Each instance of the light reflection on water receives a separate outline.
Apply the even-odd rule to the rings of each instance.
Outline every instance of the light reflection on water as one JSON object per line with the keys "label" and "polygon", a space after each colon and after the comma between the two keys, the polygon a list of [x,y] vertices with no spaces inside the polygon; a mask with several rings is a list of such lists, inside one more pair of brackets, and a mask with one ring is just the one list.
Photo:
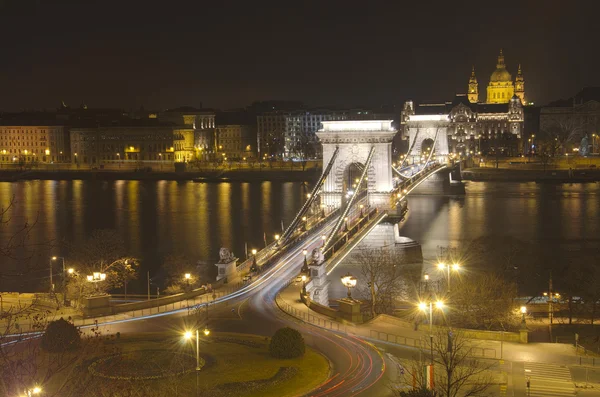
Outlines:
{"label": "light reflection on water", "polygon": [[[143,259],[143,271],[155,272],[165,256],[172,253],[183,253],[195,261],[199,260],[207,262],[211,272],[216,275],[216,267],[212,266],[217,260],[220,247],[230,248],[239,258],[243,259],[246,242],[249,249],[264,246],[263,234],[270,243],[275,233],[280,233],[282,219],[286,226],[299,209],[310,186],[297,182],[284,183],[272,182],[240,183],[202,183],[167,181],[36,181],[0,183],[0,207],[7,205],[13,195],[16,201],[9,224],[0,226],[0,242],[5,242],[8,237],[26,222],[38,221],[30,237],[31,244],[50,240],[59,246],[60,242],[79,244],[96,229],[110,228],[118,230],[131,254]],[[36,258],[39,265],[47,269],[48,257],[52,255],[64,255],[68,261],[68,248],[57,247]],[[0,257],[0,266],[7,266],[9,262]],[[3,286],[0,279],[0,290],[13,288]]]}
{"label": "light reflection on water", "polygon": [[[270,242],[281,230],[281,220],[286,225],[291,221],[305,199],[309,187],[301,183],[281,183],[271,182],[206,184],[202,183],[166,181],[22,181],[14,183],[0,183],[0,206],[5,206],[14,194],[17,201],[9,225],[0,226],[0,243],[25,222],[39,220],[30,237],[32,243],[46,241],[80,243],[95,229],[113,228],[118,230],[131,254],[142,258],[144,270],[155,272],[164,257],[171,253],[183,253],[193,259],[208,262],[212,272],[216,270],[212,265],[218,258],[219,248],[226,246],[243,259],[245,242],[249,249],[264,247],[263,234]],[[414,195],[409,198],[409,215],[401,227],[401,234],[422,243],[425,262],[434,262],[438,246],[454,246],[484,235],[509,235],[551,250],[560,246],[577,244],[584,240],[599,242],[600,236],[600,184],[552,184],[468,182],[464,198],[439,195]],[[68,250],[57,248],[37,260],[46,264],[49,255],[63,255],[68,259]],[[4,259],[0,257],[0,266],[5,265]],[[0,279],[0,290],[6,289]]]}

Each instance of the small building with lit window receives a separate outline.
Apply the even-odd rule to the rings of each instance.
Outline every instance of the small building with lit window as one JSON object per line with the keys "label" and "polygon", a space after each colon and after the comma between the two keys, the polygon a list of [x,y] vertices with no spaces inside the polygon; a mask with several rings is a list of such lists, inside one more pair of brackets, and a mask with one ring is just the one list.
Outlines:
{"label": "small building with lit window", "polygon": [[5,125],[0,125],[0,163],[5,163],[36,164],[34,163],[46,164],[68,162],[70,158],[68,142],[64,125],[33,125],[30,123],[17,123],[10,121]]}

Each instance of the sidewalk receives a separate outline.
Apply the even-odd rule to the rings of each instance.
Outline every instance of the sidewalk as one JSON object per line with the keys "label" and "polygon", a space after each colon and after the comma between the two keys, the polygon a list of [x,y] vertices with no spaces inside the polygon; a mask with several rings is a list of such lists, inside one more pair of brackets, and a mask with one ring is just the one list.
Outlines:
{"label": "sidewalk", "polygon": [[[303,321],[325,328],[361,337],[408,347],[425,347],[429,333],[422,327],[416,332],[411,324],[400,321],[389,323],[381,316],[363,324],[356,325],[329,317],[312,311],[300,301],[300,293],[302,286],[300,282],[293,282],[277,294],[276,302],[281,309],[291,315]],[[552,343],[542,343],[522,344],[518,343],[471,339],[473,357],[502,360],[547,363],[572,366],[579,365],[581,357],[577,355],[576,349],[572,345]],[[600,366],[600,360],[595,360],[596,366]],[[587,364],[591,365],[592,361]]]}
{"label": "sidewalk", "polygon": [[[196,305],[209,303],[214,304],[219,303],[220,299],[233,292],[229,288],[225,287],[214,291],[214,295],[209,293],[185,300],[167,304],[161,306],[125,312],[113,315],[90,318],[82,318],[81,315],[75,316],[67,310],[69,308],[61,308],[55,311],[26,313],[16,316],[10,316],[10,326],[7,319],[0,320],[0,337],[12,334],[17,335],[40,330],[35,326],[62,318],[67,319],[70,317],[75,326],[81,327],[97,325],[102,326],[109,325],[115,322],[128,320],[145,316],[162,314],[183,310],[193,310]],[[36,316],[40,316],[36,321]]]}

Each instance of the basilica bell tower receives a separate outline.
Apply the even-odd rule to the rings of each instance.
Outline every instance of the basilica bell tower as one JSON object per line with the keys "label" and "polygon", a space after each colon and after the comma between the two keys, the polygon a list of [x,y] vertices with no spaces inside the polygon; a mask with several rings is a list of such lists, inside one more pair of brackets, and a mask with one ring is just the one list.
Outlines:
{"label": "basilica bell tower", "polygon": [[472,103],[476,103],[479,101],[478,94],[478,83],[475,74],[474,65],[472,68],[472,72],[469,80],[468,89],[468,100]]}
{"label": "basilica bell tower", "polygon": [[525,99],[525,95],[524,80],[521,68],[521,66],[519,63],[518,71],[515,80],[515,95],[520,98],[522,105],[526,105]]}

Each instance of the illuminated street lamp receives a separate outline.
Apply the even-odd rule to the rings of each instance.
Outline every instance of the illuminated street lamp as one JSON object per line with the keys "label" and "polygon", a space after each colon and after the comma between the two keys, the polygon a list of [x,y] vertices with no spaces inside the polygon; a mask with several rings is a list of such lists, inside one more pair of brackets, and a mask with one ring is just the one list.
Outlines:
{"label": "illuminated street lamp", "polygon": [[460,269],[460,265],[457,263],[455,263],[451,265],[450,264],[438,263],[437,267],[438,267],[439,270],[447,270],[447,282],[448,290],[446,291],[450,292],[450,269],[451,269],[456,272]]}
{"label": "illuminated street lamp", "polygon": [[301,279],[303,283],[303,287],[302,291],[303,295],[306,295],[306,284],[307,276],[302,274]]}
{"label": "illuminated street lamp", "polygon": [[520,311],[522,315],[522,326],[525,327],[526,323],[525,314],[526,316],[527,310],[526,306],[521,306],[520,309]]}
{"label": "illuminated street lamp", "polygon": [[321,237],[323,244],[323,248],[325,245],[325,243],[326,237],[327,236],[323,235]]}
{"label": "illuminated street lamp", "polygon": [[87,276],[87,281],[89,282],[93,282],[95,283],[103,281],[106,279],[106,274],[104,273],[97,272],[93,272],[93,274]]}
{"label": "illuminated street lamp", "polygon": [[347,275],[341,277],[341,280],[343,284],[347,287],[348,291],[348,299],[352,300],[351,293],[351,288],[355,287],[357,283],[357,279],[349,273],[345,274]]}
{"label": "illuminated street lamp", "polygon": [[308,272],[308,267],[307,256],[308,252],[305,248],[302,252],[304,256],[303,262],[303,266],[301,270],[301,272],[306,273]]}
{"label": "illuminated street lamp", "polygon": [[30,397],[34,395],[39,394],[42,392],[42,388],[38,386],[35,386],[31,389],[26,389],[24,392],[26,397]]}
{"label": "illuminated street lamp", "polygon": [[280,239],[280,235],[279,234],[275,234],[274,239],[275,237],[276,242],[277,241]]}
{"label": "illuminated street lamp", "polygon": [[251,271],[256,271],[258,270],[257,266],[256,257],[257,251],[256,249],[252,249],[252,252],[251,250],[253,257],[253,262],[252,266]]}
{"label": "illuminated street lamp", "polygon": [[[429,326],[430,336],[431,358],[431,364],[433,367],[433,302],[431,299],[428,304],[424,302],[420,302],[418,305],[418,308],[425,313],[427,313],[427,309],[429,309]],[[436,309],[441,310],[446,306],[443,301],[437,300],[435,304]]]}
{"label": "illuminated street lamp", "polygon": [[[196,371],[200,371],[201,369],[200,363],[199,346],[199,329],[195,329],[196,345]],[[186,331],[184,334],[184,338],[187,340],[191,340],[193,337],[193,333],[190,331]],[[204,335],[207,336],[210,334],[210,330],[206,327],[203,331]]]}

